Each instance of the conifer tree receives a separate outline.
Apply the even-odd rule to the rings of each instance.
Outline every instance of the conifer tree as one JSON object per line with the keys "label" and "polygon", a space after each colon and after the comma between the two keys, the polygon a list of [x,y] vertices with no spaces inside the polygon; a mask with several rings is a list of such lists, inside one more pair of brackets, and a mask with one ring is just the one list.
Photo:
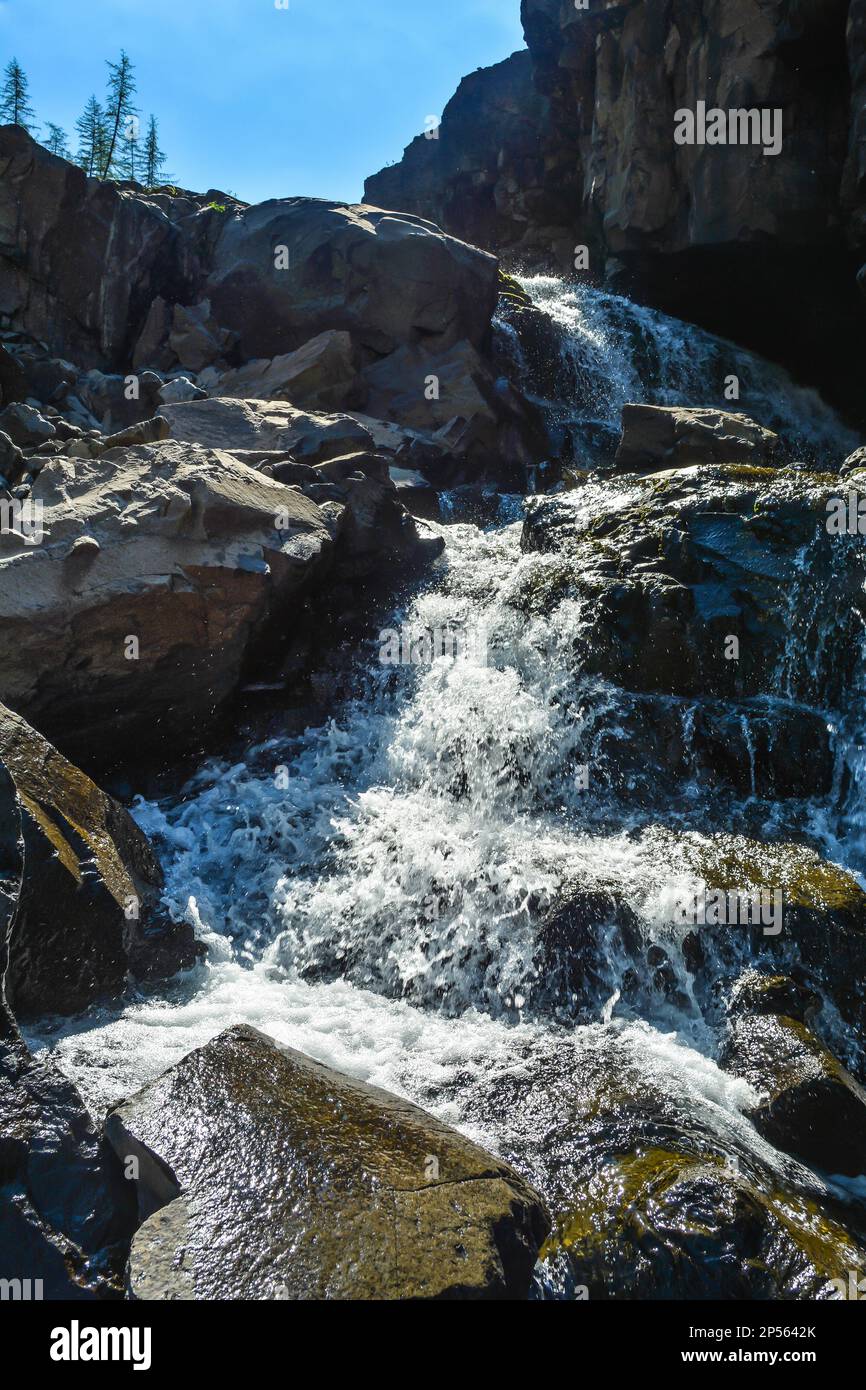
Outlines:
{"label": "conifer tree", "polygon": [[4,72],[3,85],[0,91],[0,123],[16,125],[30,132],[35,121],[35,113],[28,99],[28,81],[17,59],[13,58],[8,64]]}
{"label": "conifer tree", "polygon": [[47,133],[42,143],[53,154],[66,159],[71,159],[66,133],[62,128],[49,121],[46,126]]}
{"label": "conifer tree", "polygon": [[107,137],[100,173],[103,178],[111,177],[121,146],[122,140],[133,127],[138,113],[133,100],[136,88],[132,64],[126,52],[122,49],[119,61],[115,63],[108,62],[110,73],[105,114]]}
{"label": "conifer tree", "polygon": [[91,96],[83,114],[76,123],[79,142],[76,163],[90,176],[99,176],[104,163],[107,140],[104,111],[95,96]]}
{"label": "conifer tree", "polygon": [[164,168],[166,157],[159,145],[157,120],[152,114],[149,119],[145,145],[144,158],[145,162],[144,179],[146,187],[153,189],[164,181]]}

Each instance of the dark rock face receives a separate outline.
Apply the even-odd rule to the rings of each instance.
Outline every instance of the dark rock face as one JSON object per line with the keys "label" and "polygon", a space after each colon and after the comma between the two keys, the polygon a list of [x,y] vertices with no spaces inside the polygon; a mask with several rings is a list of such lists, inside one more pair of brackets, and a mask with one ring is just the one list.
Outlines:
{"label": "dark rock face", "polygon": [[[29,1282],[29,1297],[72,1300],[120,1296],[124,1257],[135,1222],[134,1192],[107,1143],[98,1134],[73,1085],[48,1061],[32,1058],[19,1035],[6,998],[10,944],[15,959],[14,918],[20,890],[27,885],[28,869],[24,861],[30,849],[20,838],[21,821],[26,812],[3,760],[0,764],[0,1280]],[[63,902],[58,900],[58,928],[64,926]],[[10,727],[4,715],[2,727],[7,734]]]}
{"label": "dark rock face", "polygon": [[6,323],[62,350],[80,366],[121,366],[131,359],[132,346],[152,300],[161,294],[179,294],[192,275],[194,256],[189,257],[175,221],[154,201],[133,197],[113,184],[90,180],[76,166],[51,155],[18,127],[1,127],[0,138],[0,309]]}
{"label": "dark rock face", "polygon": [[227,1031],[110,1112],[105,1129],[118,1157],[140,1159],[139,1210],[144,1220],[133,1241],[127,1276],[132,1297],[145,1299],[394,1299],[489,1299],[526,1297],[538,1250],[549,1226],[541,1199],[512,1169],[409,1103],[340,1075],[245,1026]]}
{"label": "dark rock face", "polygon": [[[842,0],[731,0],[601,0],[580,11],[568,0],[523,0],[522,13],[535,91],[515,114],[516,94],[529,87],[526,54],[468,78],[444,114],[439,141],[415,140],[400,163],[369,179],[366,197],[438,219],[447,230],[473,229],[479,242],[519,263],[571,271],[577,245],[589,247],[591,275],[608,275],[625,291],[781,361],[856,414],[864,361],[862,314],[854,279],[864,260],[864,133],[859,97],[864,81],[863,5]],[[760,108],[783,112],[783,148],[775,157],[749,146],[674,143],[675,114],[700,102],[722,110]]]}
{"label": "dark rock face", "polygon": [[73,1086],[51,1063],[33,1058],[15,1033],[0,1038],[0,1279],[41,1281],[41,1296],[47,1299],[74,1300],[121,1297],[124,1258],[136,1221],[134,1190],[107,1143],[98,1133]]}
{"label": "dark rock face", "polygon": [[24,863],[9,934],[9,961],[5,976],[6,998],[19,1018],[48,1013],[76,1013],[101,996],[122,994],[128,973],[141,979],[163,978],[194,964],[200,955],[190,927],[171,923],[158,908],[163,876],[148,841],[125,810],[68,761],[18,715],[0,705],[0,761],[11,779],[3,815],[4,858],[11,858],[20,839]]}
{"label": "dark rock face", "polygon": [[471,244],[498,249],[513,259],[546,259],[551,254],[570,264],[574,240],[568,223],[580,194],[580,167],[566,155],[553,166],[540,135],[550,120],[549,103],[535,85],[531,53],[523,50],[500,63],[467,76],[445,108],[436,138],[420,135],[406,148],[402,160],[367,179],[364,198],[376,205],[428,217]]}
{"label": "dark rock face", "polygon": [[[596,622],[583,640],[590,670],[629,689],[649,693],[741,699],[780,695],[809,704],[842,702],[855,668],[857,613],[861,611],[862,555],[854,538],[827,534],[828,502],[839,492],[839,480],[795,469],[776,470],[749,464],[695,465],[648,475],[637,498],[593,520],[565,497],[533,500],[526,515],[524,549],[564,555],[563,581],[594,597]],[[826,593],[837,607],[841,635],[818,668],[802,659],[825,615]],[[808,574],[801,572],[800,555],[804,546],[809,550]],[[736,654],[725,646],[730,635],[739,639]]]}

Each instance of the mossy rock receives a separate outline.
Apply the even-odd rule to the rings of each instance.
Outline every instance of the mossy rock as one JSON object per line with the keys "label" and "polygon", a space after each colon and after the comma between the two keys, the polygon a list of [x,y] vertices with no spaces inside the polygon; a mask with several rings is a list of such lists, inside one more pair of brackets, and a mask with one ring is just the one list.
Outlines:
{"label": "mossy rock", "polygon": [[721,1058],[723,1067],[746,1080],[760,1094],[760,1102],[748,1112],[758,1131],[777,1147],[830,1174],[856,1176],[866,1171],[866,1092],[804,1023],[784,1015],[744,1015],[733,1019]]}
{"label": "mossy rock", "polygon": [[[194,964],[202,953],[188,924],[173,924],[159,908],[163,874],[148,840],[126,811],[16,713],[0,705],[0,764],[7,770],[20,822],[24,851],[23,868],[10,935],[6,988],[9,1001],[19,1018],[47,1013],[74,1014],[101,997],[123,994],[129,973],[144,979],[165,977]],[[4,838],[16,833],[7,814],[2,817]]]}
{"label": "mossy rock", "polygon": [[135,1154],[140,1159],[139,1200],[144,1222],[133,1241],[128,1272],[132,1297],[147,1299],[494,1299],[527,1297],[536,1257],[550,1224],[541,1198],[515,1170],[410,1103],[344,1076],[244,1026],[229,1029],[110,1112],[105,1130],[120,1159]]}
{"label": "mossy rock", "polygon": [[581,1192],[573,1207],[558,1219],[540,1254],[543,1262],[566,1258],[576,1284],[587,1286],[590,1298],[663,1299],[830,1299],[838,1296],[835,1281],[847,1281],[849,1271],[866,1272],[866,1251],[810,1198],[797,1194],[761,1190],[723,1157],[699,1158],[676,1149],[647,1147],[614,1159]]}

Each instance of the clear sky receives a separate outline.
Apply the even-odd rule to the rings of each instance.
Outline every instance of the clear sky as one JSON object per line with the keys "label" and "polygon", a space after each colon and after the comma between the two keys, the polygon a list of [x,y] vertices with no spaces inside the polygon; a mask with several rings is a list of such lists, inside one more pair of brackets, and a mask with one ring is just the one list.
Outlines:
{"label": "clear sky", "polygon": [[135,64],[141,115],[157,114],[168,172],[179,185],[202,191],[218,187],[250,202],[278,196],[311,195],[354,201],[361,198],[364,177],[399,158],[405,145],[424,129],[426,117],[439,114],[462,76],[524,47],[517,0],[289,0],[289,9],[276,8],[283,0],[0,0],[0,67],[15,55],[27,73],[38,120],[56,122],[70,134],[91,92],[102,98],[107,72],[104,61],[125,48]]}

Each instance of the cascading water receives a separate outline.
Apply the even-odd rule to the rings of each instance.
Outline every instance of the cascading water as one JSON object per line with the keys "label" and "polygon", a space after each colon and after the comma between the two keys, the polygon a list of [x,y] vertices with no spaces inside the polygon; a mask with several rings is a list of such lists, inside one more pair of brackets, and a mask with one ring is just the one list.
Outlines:
{"label": "cascading water", "polygon": [[[596,444],[606,436],[615,443],[618,438],[622,406],[633,401],[661,405],[697,405],[745,411],[766,427],[783,432],[786,442],[807,457],[818,457],[828,449],[837,460],[859,444],[815,391],[796,385],[781,367],[701,329],[620,296],[585,285],[566,283],[553,276],[520,277],[519,284],[549,319],[559,339],[553,380],[533,352],[531,362],[521,364],[531,377],[541,371],[535,385],[542,404],[559,425],[564,438]],[[595,461],[585,442],[577,451],[583,463],[591,466]]]}
{"label": "cascading water", "polygon": [[[718,1020],[693,994],[677,933],[662,909],[664,894],[690,867],[663,828],[682,823],[698,841],[718,823],[786,832],[785,816],[809,827],[813,841],[860,869],[863,839],[836,779],[831,797],[790,799],[783,814],[757,795],[752,735],[764,708],[735,709],[750,766],[740,805],[721,814],[688,756],[672,802],[627,758],[641,701],[581,670],[579,651],[595,620],[591,602],[562,584],[559,556],[521,549],[521,521],[482,530],[462,523],[442,527],[447,549],[392,628],[409,636],[447,629],[471,636],[458,653],[417,664],[382,664],[380,639],[358,654],[355,693],[320,727],[251,747],[239,761],[207,764],[174,798],[137,805],[136,815],[162,852],[171,912],[191,917],[209,950],[206,963],[159,995],[141,996],[123,1008],[33,1030],[32,1045],[51,1048],[98,1112],[231,1024],[245,1021],[320,1060],[413,1099],[514,1161],[548,1192],[563,1154],[541,1140],[565,1123],[559,1107],[591,1114],[599,1075],[658,1098],[669,1123],[709,1137],[714,1152],[814,1196],[833,1186],[767,1145],[742,1113],[756,1097],[750,1087],[717,1066]],[[717,404],[710,363],[738,372],[749,385],[751,412],[843,457],[849,441],[826,407],[771,367],[705,334],[608,295],[537,278],[524,282],[535,300],[567,332],[562,411],[612,424],[626,399]],[[663,953],[674,988],[629,990],[613,916],[599,928],[587,995],[578,1001],[552,987],[538,927],[573,889],[601,898],[618,883],[642,940]],[[619,515],[645,493],[642,479],[596,479],[561,499],[572,527]],[[679,739],[690,749],[698,701],[669,700]],[[794,702],[818,697],[799,688],[790,671],[771,697]],[[564,1291],[552,1270],[538,1282],[549,1295]],[[515,1104],[499,1103],[517,1080],[522,1088]],[[590,787],[582,774],[589,764],[598,773]]]}

